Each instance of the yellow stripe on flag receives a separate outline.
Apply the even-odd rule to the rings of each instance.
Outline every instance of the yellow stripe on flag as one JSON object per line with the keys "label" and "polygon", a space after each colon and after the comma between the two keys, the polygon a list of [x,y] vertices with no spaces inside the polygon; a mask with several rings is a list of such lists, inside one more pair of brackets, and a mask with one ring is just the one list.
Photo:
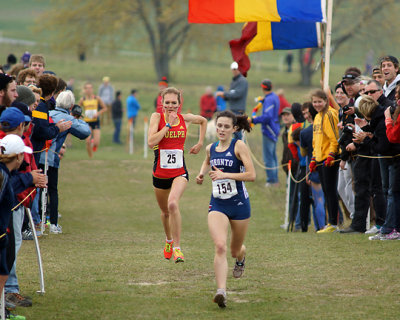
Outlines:
{"label": "yellow stripe on flag", "polygon": [[32,117],[35,118],[46,120],[48,119],[47,113],[35,110],[33,110],[32,113]]}
{"label": "yellow stripe on flag", "polygon": [[278,12],[277,5],[277,0],[234,0],[234,19],[236,22],[241,21],[269,21],[280,22],[281,18]]}
{"label": "yellow stripe on flag", "polygon": [[247,55],[252,52],[262,51],[269,50],[273,50],[272,34],[271,27],[271,22],[257,22],[257,34],[253,39],[247,46],[245,50],[245,52]]}

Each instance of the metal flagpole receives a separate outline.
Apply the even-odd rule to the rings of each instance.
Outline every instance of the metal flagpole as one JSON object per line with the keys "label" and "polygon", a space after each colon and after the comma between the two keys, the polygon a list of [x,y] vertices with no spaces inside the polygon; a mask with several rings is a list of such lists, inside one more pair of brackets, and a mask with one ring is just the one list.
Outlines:
{"label": "metal flagpole", "polygon": [[332,14],[333,0],[328,0],[327,13],[326,38],[325,36],[325,67],[323,88],[328,90],[329,84],[330,61],[331,41],[332,18]]}
{"label": "metal flagpole", "polygon": [[[47,201],[47,188],[42,188],[42,213],[41,230],[42,234],[44,234],[45,228],[46,219]],[[48,166],[48,148],[46,143],[45,163],[44,174],[45,175],[47,176]]]}
{"label": "metal flagpole", "polygon": [[40,290],[36,292],[42,295],[45,293],[44,284],[44,277],[42,261],[40,249],[38,240],[35,228],[35,225],[29,208],[26,208],[26,211],[29,221],[32,231],[34,239],[37,255],[38,264],[39,270]]}

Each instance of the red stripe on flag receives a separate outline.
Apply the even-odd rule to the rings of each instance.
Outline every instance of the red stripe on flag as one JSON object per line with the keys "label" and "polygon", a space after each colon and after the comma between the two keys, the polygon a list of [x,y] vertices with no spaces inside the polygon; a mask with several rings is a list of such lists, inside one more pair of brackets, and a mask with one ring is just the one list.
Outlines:
{"label": "red stripe on flag", "polygon": [[248,22],[242,30],[242,35],[240,39],[234,39],[229,42],[233,59],[233,60],[237,62],[239,66],[239,71],[245,76],[247,76],[247,72],[250,68],[251,64],[250,65],[250,60],[248,56],[245,52],[246,47],[253,39],[257,34],[257,22]]}
{"label": "red stripe on flag", "polygon": [[234,0],[189,0],[189,4],[188,23],[234,23]]}

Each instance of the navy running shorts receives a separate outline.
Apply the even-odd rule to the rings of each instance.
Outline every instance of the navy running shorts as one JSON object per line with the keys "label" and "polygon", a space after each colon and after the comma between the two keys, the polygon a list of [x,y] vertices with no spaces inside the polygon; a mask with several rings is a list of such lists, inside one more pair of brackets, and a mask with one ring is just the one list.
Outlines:
{"label": "navy running shorts", "polygon": [[249,199],[244,200],[240,200],[240,198],[234,199],[222,200],[211,197],[211,200],[209,206],[209,212],[214,211],[220,212],[224,214],[231,220],[242,220],[250,218],[251,214],[251,210],[250,203]]}

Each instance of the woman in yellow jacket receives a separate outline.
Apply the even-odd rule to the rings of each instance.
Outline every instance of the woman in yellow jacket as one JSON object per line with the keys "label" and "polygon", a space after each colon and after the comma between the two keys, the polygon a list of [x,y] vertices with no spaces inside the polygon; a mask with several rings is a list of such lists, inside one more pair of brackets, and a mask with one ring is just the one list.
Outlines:
{"label": "woman in yellow jacket", "polygon": [[313,155],[309,167],[311,172],[317,169],[320,178],[325,198],[328,214],[328,223],[324,228],[316,233],[327,233],[336,231],[338,223],[339,211],[338,198],[337,191],[339,163],[335,161],[340,149],[338,143],[338,111],[329,106],[328,98],[326,94],[323,90],[316,90],[311,95],[312,102],[313,106],[318,113],[314,119],[313,130]]}

